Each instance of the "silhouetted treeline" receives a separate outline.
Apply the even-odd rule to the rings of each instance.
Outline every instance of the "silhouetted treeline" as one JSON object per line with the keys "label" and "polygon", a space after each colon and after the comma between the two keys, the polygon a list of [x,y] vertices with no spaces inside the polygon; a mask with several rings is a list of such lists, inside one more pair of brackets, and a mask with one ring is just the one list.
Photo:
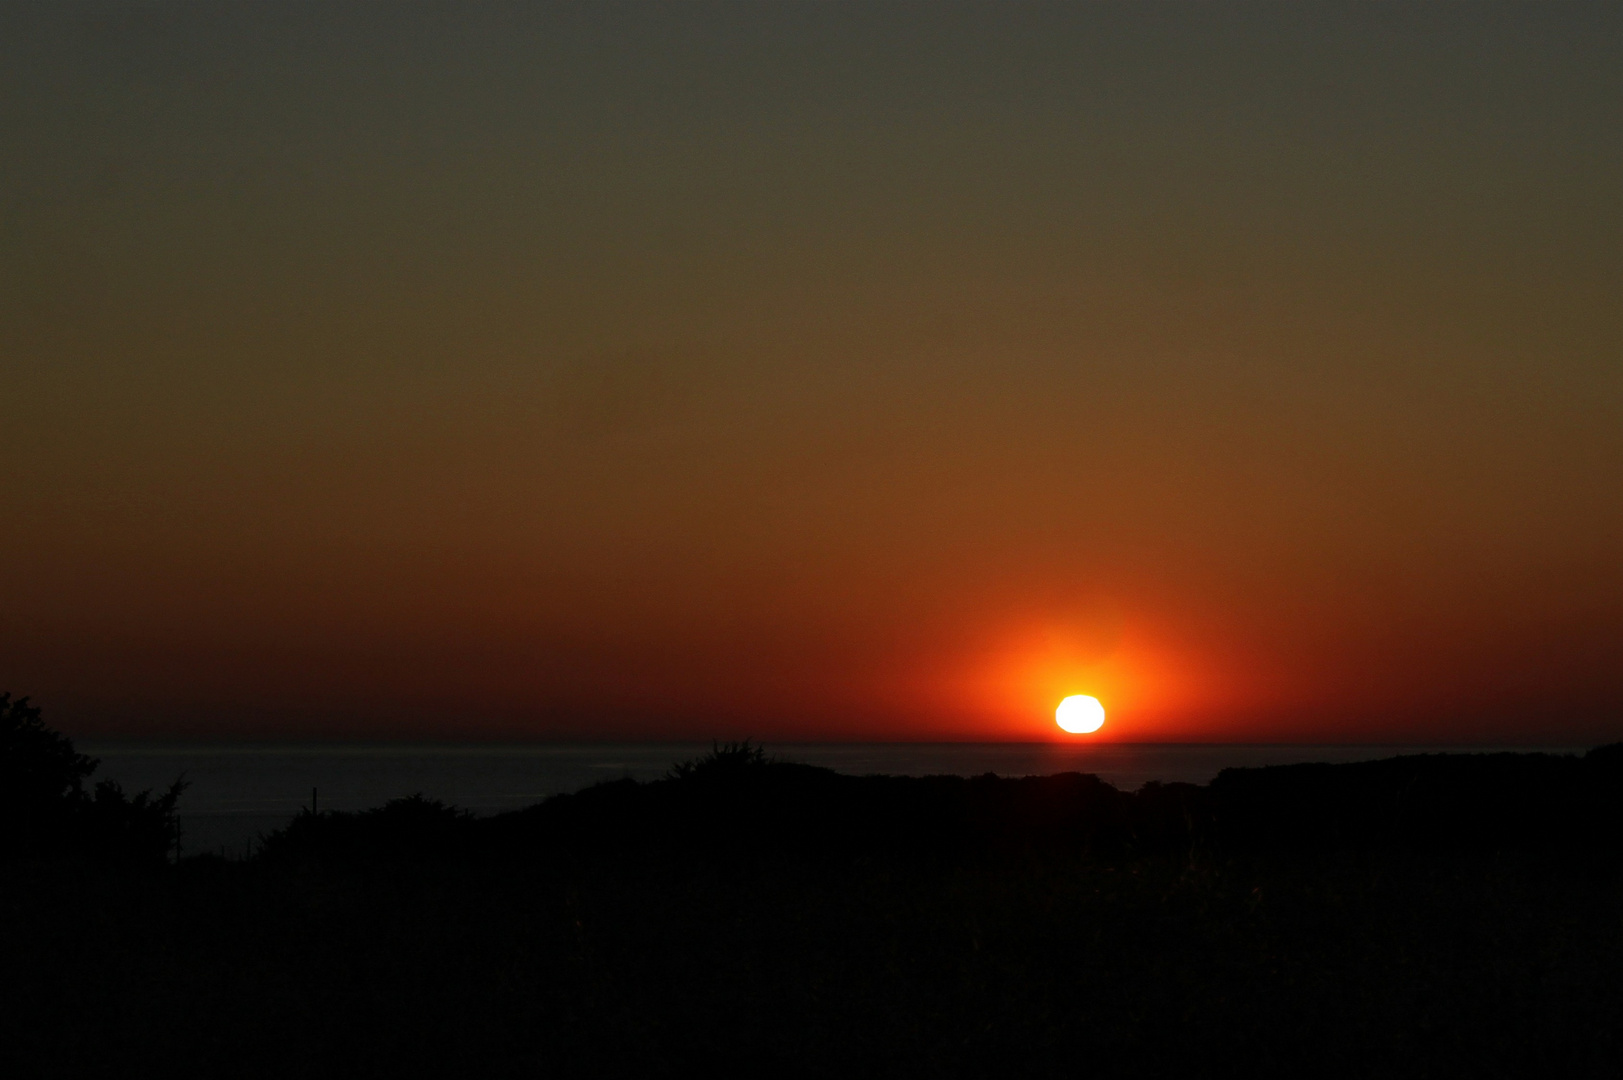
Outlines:
{"label": "silhouetted treeline", "polygon": [[763,860],[869,858],[952,860],[1057,853],[1111,861],[1205,850],[1235,854],[1268,851],[1321,854],[1345,848],[1398,848],[1428,851],[1616,847],[1623,845],[1623,743],[1578,756],[1536,754],[1432,754],[1345,765],[1313,764],[1224,770],[1209,786],[1151,783],[1130,794],[1079,772],[1029,778],[850,776],[803,764],[773,761],[748,744],[726,747],[655,782],[615,781],[482,820],[417,796],[362,813],[305,814],[264,841],[261,858],[280,864],[309,861],[358,866],[401,861],[526,859],[542,854],[592,860],[638,857],[680,858],[720,864]]}
{"label": "silhouetted treeline", "polygon": [[115,781],[103,779],[87,790],[86,782],[99,765],[95,760],[77,752],[69,738],[45,726],[39,708],[8,693],[0,693],[0,861],[74,859],[152,866],[163,865],[174,846],[176,831],[176,805],[185,785],[180,779],[157,797],[147,791],[128,796]]}
{"label": "silhouetted treeline", "polygon": [[[14,859],[0,869],[0,1054],[14,1076],[601,1077],[732,1075],[787,1077],[1615,1077],[1623,1068],[1623,847],[1617,746],[1581,755],[1420,755],[1358,765],[1227,770],[1209,785],[1151,785],[1131,794],[1081,774],[1026,779],[853,777],[770,759],[746,743],[677,766],[660,782],[612,782],[483,819],[419,796],[361,813],[303,813],[244,862],[199,855],[152,873],[97,859]],[[61,742],[35,741],[70,773],[84,768]]]}

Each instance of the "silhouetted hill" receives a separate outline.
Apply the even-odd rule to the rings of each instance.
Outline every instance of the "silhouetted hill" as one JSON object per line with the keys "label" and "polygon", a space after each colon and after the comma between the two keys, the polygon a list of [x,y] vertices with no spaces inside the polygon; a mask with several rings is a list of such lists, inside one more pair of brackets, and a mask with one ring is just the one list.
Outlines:
{"label": "silhouetted hill", "polygon": [[479,820],[423,799],[404,800],[362,814],[305,815],[264,842],[263,859],[364,864],[393,860],[453,859],[504,862],[563,852],[579,860],[660,857],[723,863],[772,859],[982,859],[1048,853],[1108,860],[1191,851],[1196,846],[1233,853],[1258,851],[1319,853],[1351,847],[1447,850],[1613,847],[1623,841],[1623,745],[1577,757],[1540,754],[1416,755],[1358,764],[1309,764],[1226,770],[1209,785],[1150,784],[1131,794],[1079,772],[1026,778],[849,776],[806,765],[755,758],[733,768],[675,773],[657,782],[612,781],[524,809]]}
{"label": "silhouetted hill", "polygon": [[1208,786],[1151,785],[1131,794],[1079,773],[1039,778],[849,777],[731,746],[650,783],[615,781],[482,820],[420,797],[357,814],[302,814],[247,862],[192,857],[162,873],[133,874],[105,861],[12,862],[1,877],[0,1046],[17,1075],[77,1077],[112,1073],[250,1077],[550,1076],[999,1077],[1613,1077],[1623,1070],[1623,860],[1619,860],[1623,746],[1584,755],[1422,755],[1354,765],[1227,770]]}
{"label": "silhouetted hill", "polygon": [[1400,845],[1436,850],[1471,848],[1543,848],[1618,844],[1623,830],[1623,743],[1593,750],[1582,758],[1541,754],[1429,754],[1342,765],[1312,764],[1224,770],[1208,788],[1207,799],[1218,842],[1252,848],[1322,850],[1327,847]]}

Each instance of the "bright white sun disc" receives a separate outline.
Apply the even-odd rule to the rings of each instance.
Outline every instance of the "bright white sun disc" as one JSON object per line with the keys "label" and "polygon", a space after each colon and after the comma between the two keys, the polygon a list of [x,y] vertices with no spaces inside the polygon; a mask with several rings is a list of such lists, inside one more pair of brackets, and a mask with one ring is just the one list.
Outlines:
{"label": "bright white sun disc", "polygon": [[1056,720],[1059,727],[1069,733],[1078,734],[1092,733],[1100,729],[1105,721],[1105,713],[1102,704],[1095,698],[1088,695],[1073,695],[1062,699],[1056,710]]}

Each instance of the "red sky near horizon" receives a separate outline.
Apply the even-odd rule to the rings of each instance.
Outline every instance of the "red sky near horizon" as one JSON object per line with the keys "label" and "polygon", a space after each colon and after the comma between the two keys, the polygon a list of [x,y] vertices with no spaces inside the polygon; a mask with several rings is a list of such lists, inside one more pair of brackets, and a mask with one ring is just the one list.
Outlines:
{"label": "red sky near horizon", "polygon": [[1110,716],[1096,740],[1586,744],[1623,738],[1623,16],[1606,6],[1349,7],[888,5],[9,5],[0,11],[0,504],[0,688],[31,695],[71,734],[198,737],[1050,739],[1062,695],[1098,695]]}

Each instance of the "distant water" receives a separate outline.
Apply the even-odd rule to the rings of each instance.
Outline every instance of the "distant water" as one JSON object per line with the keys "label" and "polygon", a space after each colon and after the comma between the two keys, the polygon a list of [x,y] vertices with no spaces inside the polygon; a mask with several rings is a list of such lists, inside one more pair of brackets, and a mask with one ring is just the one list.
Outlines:
{"label": "distant water", "polygon": [[[182,774],[190,784],[180,804],[184,851],[244,855],[259,835],[281,827],[316,795],[321,809],[361,810],[416,792],[484,815],[523,807],[552,795],[623,777],[647,780],[662,777],[673,764],[709,752],[710,743],[462,745],[202,744],[90,742],[80,748],[103,762],[95,777],[115,779],[129,791],[163,787]],[[1350,762],[1429,752],[1470,753],[1521,749],[1513,747],[1346,746],[1169,744],[1026,744],[811,743],[767,745],[771,757],[817,765],[854,775],[1045,775],[1068,771],[1093,773],[1122,790],[1135,790],[1148,781],[1207,783],[1223,768],[1304,762]],[[1541,746],[1543,752],[1577,752]]]}

